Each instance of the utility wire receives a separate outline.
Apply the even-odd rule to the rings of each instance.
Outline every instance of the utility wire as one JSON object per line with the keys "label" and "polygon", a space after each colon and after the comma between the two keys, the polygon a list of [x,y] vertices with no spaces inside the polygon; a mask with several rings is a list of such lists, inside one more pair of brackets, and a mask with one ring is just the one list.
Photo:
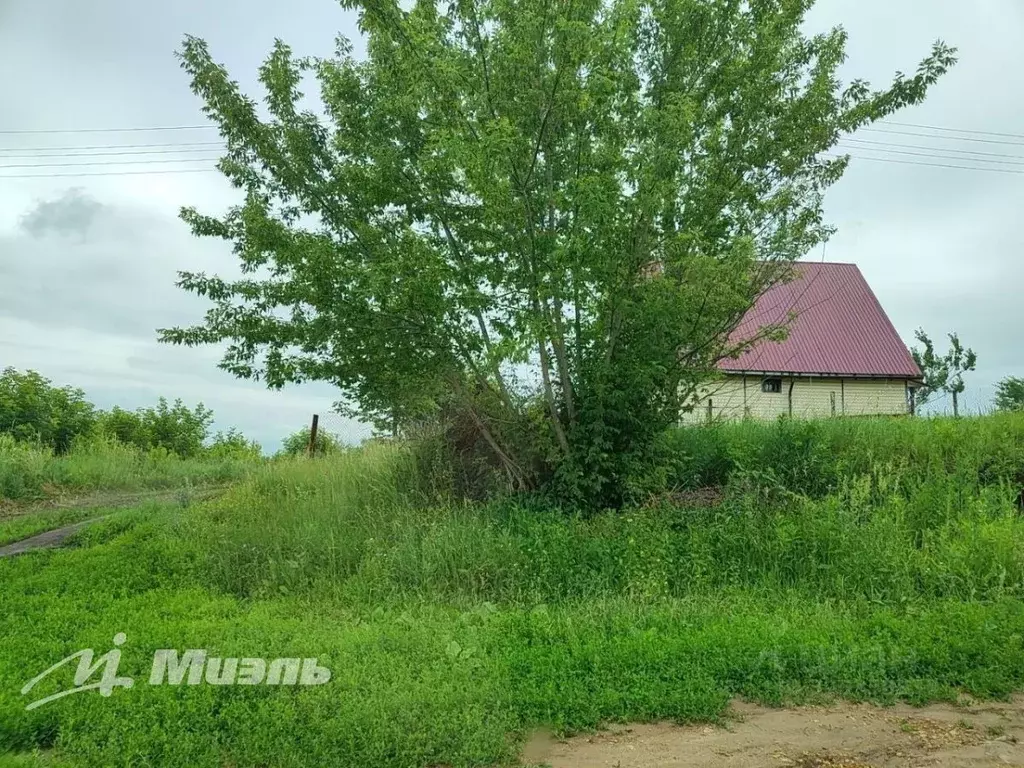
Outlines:
{"label": "utility wire", "polygon": [[[850,155],[846,154],[853,159],[857,159],[907,165],[949,168],[972,171],[993,172],[1008,174],[1024,175],[1024,169],[1020,170],[1016,170],[997,168],[973,167],[915,161],[901,160],[888,158],[868,157],[860,155]],[[823,153],[828,157],[837,159],[843,157],[843,155],[839,155]]]}
{"label": "utility wire", "polygon": [[[218,168],[144,170],[138,171],[99,171],[79,173],[47,173],[25,174],[6,174],[0,175],[0,179],[63,178],[138,175],[157,175],[183,173],[220,173]],[[1015,170],[999,168],[975,167],[937,163],[903,160],[889,158],[869,157],[861,155],[821,153],[826,157],[837,159],[847,156],[854,159],[915,166],[947,168],[969,171],[995,172],[1007,174],[1024,175],[1024,170]],[[71,164],[87,166],[91,164]]]}
{"label": "utility wire", "polygon": [[176,174],[199,173],[219,173],[219,169],[213,168],[206,169],[179,169],[136,171],[109,171],[78,173],[64,173],[54,174],[50,173],[34,174],[0,175],[0,179],[22,179],[45,178],[62,178],[108,176],[151,175]]}
{"label": "utility wire", "polygon": [[[67,153],[77,153],[82,152],[104,156],[106,150],[119,150],[111,154],[150,154],[150,148],[157,149],[165,148],[169,151],[186,151],[199,150],[206,147],[215,148],[225,148],[223,142],[196,142],[192,143],[123,144],[111,144],[83,146],[45,147],[20,147],[0,148],[0,153],[8,153],[12,152],[31,153],[26,155],[16,155],[0,154],[0,160],[9,157],[31,157],[35,156],[46,157],[59,157]],[[77,156],[74,154],[67,154],[67,156]],[[95,152],[100,149],[104,152]],[[120,150],[131,150],[122,152]]]}
{"label": "utility wire", "polygon": [[[199,153],[203,154],[220,153],[222,149],[167,149],[165,150],[138,150],[98,153],[73,153],[0,155],[0,162],[12,159],[36,159],[40,160],[70,158],[100,158],[126,156],[140,156],[174,154],[188,154]],[[137,162],[147,162],[145,161],[133,161]]]}
{"label": "utility wire", "polygon": [[[957,157],[939,153],[909,151],[894,149],[879,149],[868,147],[855,146],[851,149],[871,152],[923,157],[926,158],[964,162],[969,161],[979,163],[983,163],[1006,166],[1024,166],[1024,158],[1017,161],[1003,160],[995,160],[978,157]],[[839,146],[838,149],[847,149],[843,146]]]}
{"label": "utility wire", "polygon": [[1024,155],[986,152],[975,150],[965,150],[943,147],[937,147],[920,144],[906,144],[850,138],[844,138],[839,140],[844,143],[849,143],[906,149],[915,149],[933,151],[939,151],[943,153],[950,153],[1024,160]]}
{"label": "utility wire", "polygon": [[11,164],[0,166],[0,169],[49,168],[83,167],[96,166],[138,165],[179,163],[209,160],[213,158],[174,158],[170,159],[136,160],[126,160],[103,162],[65,163],[39,163]]}
{"label": "utility wire", "polygon": [[[200,153],[205,154],[222,151],[225,146],[220,142],[201,142],[193,144],[107,145],[55,148],[33,148],[26,150],[0,148],[0,153],[11,152],[24,152],[20,154],[0,154],[0,162],[12,159],[38,159],[42,160],[68,158],[73,159],[82,158]],[[1005,159],[1014,165],[1024,162],[1024,155],[988,152],[931,146],[920,144],[906,144],[850,138],[844,138],[839,142],[875,151],[890,151],[902,154],[914,154],[897,150],[922,150],[941,153],[934,155],[940,159],[971,160],[979,159],[974,157],[958,158],[946,156],[951,153]],[[100,148],[102,152],[86,151]],[[978,162],[994,162],[984,160]],[[874,147],[886,148],[879,150]]]}
{"label": "utility wire", "polygon": [[[107,144],[52,147],[0,148],[0,162],[11,159],[74,159],[82,162],[0,164],[0,169],[99,167],[125,165],[169,164],[213,160],[205,157],[133,160],[102,160],[114,156],[170,155],[218,152],[224,148],[223,141],[210,141],[187,144],[160,143],[144,144]],[[875,141],[851,137],[842,139],[838,151],[846,150],[850,144],[856,150],[891,155],[895,154],[956,162],[986,163],[995,167],[983,167],[849,154],[851,158],[898,164],[1015,174],[1024,174],[1024,170],[1004,166],[1024,165],[1024,156],[967,150],[945,147]],[[879,125],[916,129],[911,131],[874,127],[860,129],[866,132],[953,141],[1014,146],[1024,146],[1024,134],[1006,133],[882,120]],[[103,134],[198,130],[215,130],[218,126],[207,124],[108,128],[0,130],[0,135]],[[51,173],[0,175],[0,178],[45,178],[217,172],[216,168],[182,169],[127,171],[92,171],[80,173]],[[1000,139],[973,138],[977,136],[994,136]],[[838,157],[842,155],[822,153],[830,157]],[[1001,159],[986,160],[981,156]],[[1021,139],[1007,142],[1001,139]]]}
{"label": "utility wire", "polygon": [[895,121],[881,120],[880,124],[890,125],[900,127],[905,127],[952,133],[959,133],[995,136],[1007,138],[1015,138],[1024,139],[1024,134],[1006,133],[967,129],[962,129],[922,124],[897,122]]}
{"label": "utility wire", "polygon": [[861,128],[860,130],[866,132],[912,136],[922,138],[938,139],[945,141],[958,141],[1015,146],[1024,146],[1024,141],[1007,141],[966,137],[959,136],[953,137],[937,136],[933,134],[909,131],[893,130],[878,128]]}
{"label": "utility wire", "polygon": [[[219,126],[209,124],[154,126],[60,129],[36,129],[0,130],[0,135],[38,135],[128,133],[193,130],[217,130]],[[1024,140],[1024,134],[955,128],[925,124],[883,120],[878,124],[904,128],[909,128],[951,134],[965,134],[977,136],[991,136]],[[904,134],[897,131],[887,131],[881,128],[865,128],[861,130]],[[961,140],[971,140],[989,143],[1008,143],[1015,144],[1018,142],[1002,142],[983,139],[963,139]],[[933,138],[943,138],[930,134],[921,134]]]}
{"label": "utility wire", "polygon": [[0,130],[0,135],[37,135],[99,133],[140,132],[174,131],[185,130],[216,130],[218,126],[207,124],[205,125],[187,125],[140,127],[108,128],[78,129],[41,129],[19,130]]}

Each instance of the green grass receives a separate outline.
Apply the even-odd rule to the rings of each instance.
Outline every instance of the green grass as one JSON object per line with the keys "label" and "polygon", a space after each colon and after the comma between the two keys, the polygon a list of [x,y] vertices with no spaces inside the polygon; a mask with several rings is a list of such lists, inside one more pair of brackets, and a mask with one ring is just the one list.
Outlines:
{"label": "green grass", "polygon": [[5,435],[0,435],[0,499],[32,500],[63,492],[80,492],[94,490],[144,490],[220,484],[241,479],[264,462],[257,460],[227,457],[183,459],[164,451],[143,452],[131,446],[109,441],[95,440],[78,445],[68,455],[56,456],[48,449],[17,442]]}
{"label": "green grass", "polygon": [[8,519],[0,520],[0,546],[25,539],[41,533],[85,520],[103,515],[105,510],[94,508],[67,508],[25,513]]}
{"label": "green grass", "polygon": [[19,754],[0,754],[0,768],[70,768],[74,763],[54,757],[50,753],[39,750],[34,752]]}
{"label": "green grass", "polygon": [[665,453],[672,459],[674,471],[669,474],[668,486],[690,488],[724,483],[737,472],[754,474],[760,480],[774,480],[793,491],[820,494],[838,488],[845,480],[883,470],[894,482],[951,473],[964,480],[994,484],[1009,479],[1019,488],[1024,482],[1024,413],[1004,412],[976,418],[873,418],[809,420],[784,420],[771,424],[750,421],[674,430],[664,440]]}
{"label": "green grass", "polygon": [[[734,695],[772,704],[844,698],[885,702],[955,700],[958,693],[1000,698],[1024,686],[1024,526],[1013,483],[1024,420],[987,419],[934,422],[824,423],[812,435],[793,425],[696,430],[672,436],[684,458],[679,470],[704,485],[708,453],[687,452],[697,445],[722,445],[726,500],[714,509],[684,509],[665,503],[622,512],[573,517],[520,498],[483,505],[428,504],[417,495],[412,455],[401,447],[378,446],[328,459],[279,462],[255,468],[247,479],[216,500],[181,509],[155,505],[118,514],[84,530],[71,549],[0,561],[0,751],[47,750],[47,757],[3,765],[319,766],[330,765],[470,766],[512,763],[524,736],[539,725],[570,733],[614,720],[715,721]],[[213,686],[152,687],[144,684],[155,648],[202,648],[224,656],[314,656],[334,674],[327,685],[292,688]],[[144,680],[107,698],[86,692],[26,713],[19,689],[29,677],[79,648],[107,651],[116,632],[127,633],[120,672]],[[810,457],[802,474],[780,460],[755,469],[743,455]]]}

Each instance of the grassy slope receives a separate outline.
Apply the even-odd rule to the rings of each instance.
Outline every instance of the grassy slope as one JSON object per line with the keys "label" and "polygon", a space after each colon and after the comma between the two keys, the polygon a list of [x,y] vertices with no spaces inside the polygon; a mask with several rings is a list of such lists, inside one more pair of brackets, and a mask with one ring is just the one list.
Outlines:
{"label": "grassy slope", "polygon": [[[715,719],[734,694],[774,703],[832,695],[883,700],[953,698],[959,690],[998,697],[1024,685],[1024,527],[1011,485],[1024,435],[1022,419],[976,421],[871,425],[853,443],[846,424],[821,427],[809,442],[789,427],[688,432],[673,439],[684,455],[698,443],[716,446],[735,482],[729,502],[717,511],[655,508],[583,520],[508,504],[422,508],[415,503],[407,457],[384,447],[330,461],[287,463],[265,468],[224,497],[181,512],[160,509],[123,513],[86,531],[81,548],[0,562],[0,746],[16,750],[51,747],[72,765],[477,765],[513,759],[516,735],[539,723],[573,731],[611,719]],[[146,678],[153,649],[201,647],[226,656],[315,656],[334,672],[330,684],[311,688],[139,686],[106,698],[84,693],[27,713],[18,690],[30,675],[83,646],[108,650],[117,631],[128,633],[120,673]],[[738,461],[765,445],[806,456],[803,468],[785,481],[809,494],[798,498],[774,486],[789,465],[765,463],[758,487]],[[679,476],[701,485],[714,473],[694,467],[712,452],[695,452]]]}

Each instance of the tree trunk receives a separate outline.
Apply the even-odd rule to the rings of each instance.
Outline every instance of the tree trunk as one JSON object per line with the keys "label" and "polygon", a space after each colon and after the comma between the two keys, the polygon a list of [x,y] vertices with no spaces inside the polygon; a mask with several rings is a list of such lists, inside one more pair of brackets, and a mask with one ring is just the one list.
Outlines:
{"label": "tree trunk", "polygon": [[562,425],[552,387],[550,373],[550,368],[546,343],[542,340],[539,344],[539,350],[542,378],[545,394],[549,407],[551,423],[560,447],[565,457],[569,456],[570,450],[566,435]]}

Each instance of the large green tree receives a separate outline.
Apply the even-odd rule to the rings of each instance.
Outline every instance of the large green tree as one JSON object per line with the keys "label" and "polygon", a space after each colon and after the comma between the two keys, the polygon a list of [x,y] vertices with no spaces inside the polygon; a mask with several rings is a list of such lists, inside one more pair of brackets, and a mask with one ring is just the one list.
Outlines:
{"label": "large green tree", "polygon": [[[343,1],[358,12],[367,55],[359,59],[344,38],[331,58],[298,58],[279,40],[260,72],[265,106],[244,94],[199,38],[186,38],[180,60],[228,146],[219,168],[244,195],[244,202],[219,219],[187,208],[182,215],[196,234],[231,241],[246,277],[236,280],[184,272],[179,286],[215,302],[201,326],[162,330],[166,342],[189,344],[230,342],[221,367],[242,377],[263,379],[271,388],[307,379],[335,383],[351,408],[389,429],[445,413],[464,439],[486,449],[514,486],[528,487],[552,478],[577,494],[613,501],[624,472],[639,462],[721,357],[741,351],[727,336],[758,294],[787,275],[787,265],[825,240],[832,231],[822,217],[822,192],[842,175],[849,159],[829,154],[841,136],[919,101],[954,61],[954,50],[938,41],[912,77],[899,73],[887,89],[873,90],[863,81],[839,82],[847,35],[841,28],[807,37],[802,22],[814,0],[465,0],[398,5],[394,0]],[[318,86],[322,109],[308,112],[302,87]]]}

